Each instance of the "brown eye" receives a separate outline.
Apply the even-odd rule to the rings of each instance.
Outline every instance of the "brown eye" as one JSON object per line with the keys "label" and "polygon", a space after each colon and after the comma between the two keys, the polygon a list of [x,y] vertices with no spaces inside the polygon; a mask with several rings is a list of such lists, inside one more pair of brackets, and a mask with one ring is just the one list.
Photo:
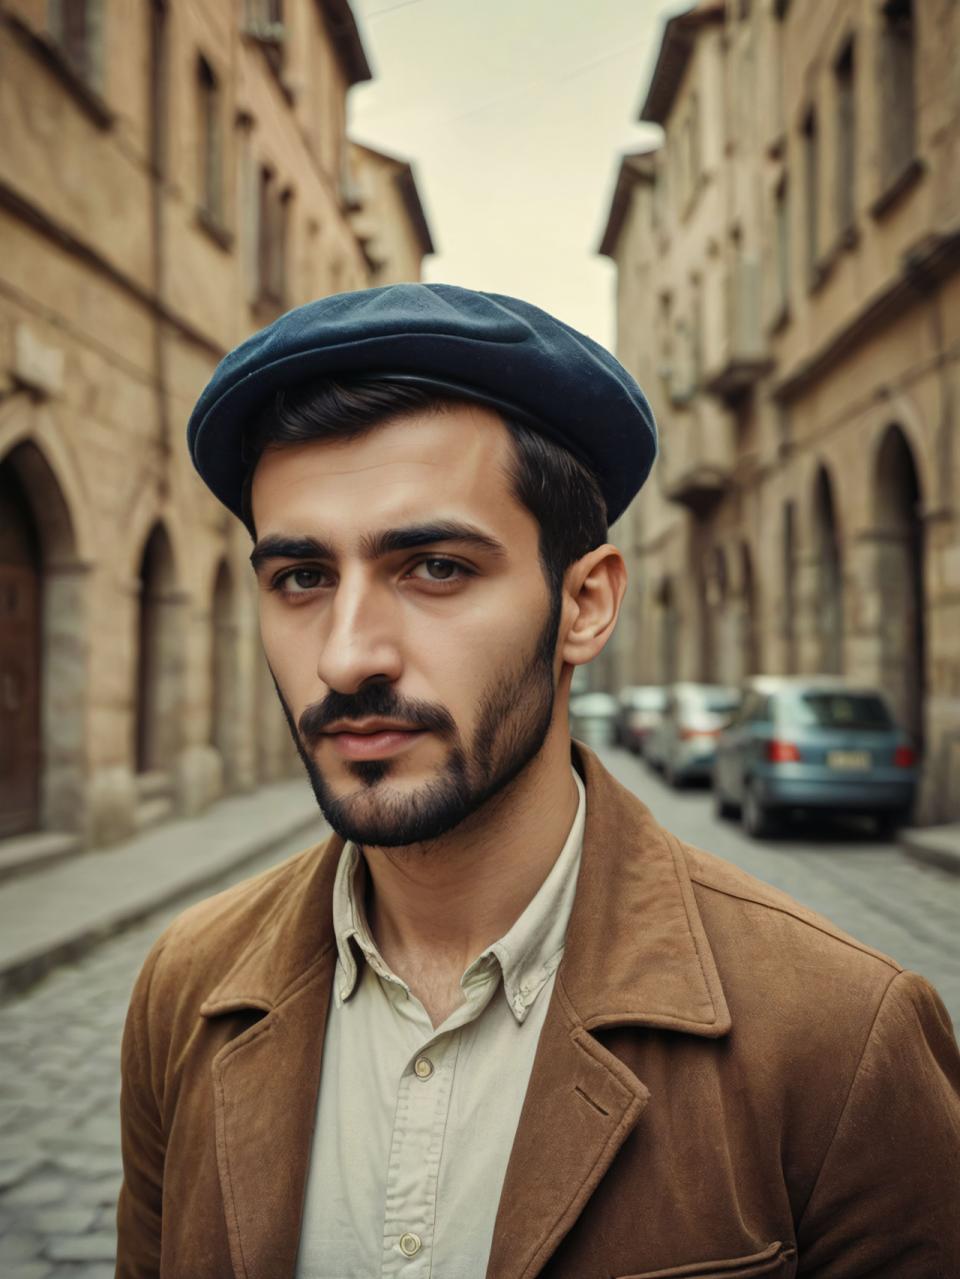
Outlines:
{"label": "brown eye", "polygon": [[455,562],[444,559],[432,559],[424,562],[425,567],[428,569],[429,575],[433,580],[448,580],[455,575],[459,568]]}

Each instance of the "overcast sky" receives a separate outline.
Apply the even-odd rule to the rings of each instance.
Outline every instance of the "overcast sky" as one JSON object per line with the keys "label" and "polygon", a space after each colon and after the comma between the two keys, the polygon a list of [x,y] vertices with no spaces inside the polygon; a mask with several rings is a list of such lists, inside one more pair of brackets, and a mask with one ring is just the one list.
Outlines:
{"label": "overcast sky", "polygon": [[412,160],[438,254],[425,263],[425,278],[516,295],[538,304],[611,347],[614,343],[614,269],[595,253],[605,224],[621,151],[656,144],[659,130],[635,122],[657,51],[664,17],[690,5],[666,0],[352,0],[375,80],[351,90],[351,133],[356,139]]}

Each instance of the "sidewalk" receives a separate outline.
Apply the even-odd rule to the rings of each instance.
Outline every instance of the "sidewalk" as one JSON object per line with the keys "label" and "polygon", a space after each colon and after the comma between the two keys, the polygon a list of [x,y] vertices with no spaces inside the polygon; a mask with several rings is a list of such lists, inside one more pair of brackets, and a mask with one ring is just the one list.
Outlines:
{"label": "sidewalk", "polygon": [[299,779],[263,787],[251,794],[222,800],[196,818],[169,821],[105,850],[82,853],[48,867],[0,883],[0,997],[30,984],[58,963],[81,954],[101,940],[192,891],[214,883],[228,871],[254,859],[281,842],[302,833],[304,848],[324,837],[326,830],[309,786]]}
{"label": "sidewalk", "polygon": [[960,822],[932,827],[906,829],[900,832],[899,839],[902,851],[910,858],[939,868],[955,875],[960,875]]}

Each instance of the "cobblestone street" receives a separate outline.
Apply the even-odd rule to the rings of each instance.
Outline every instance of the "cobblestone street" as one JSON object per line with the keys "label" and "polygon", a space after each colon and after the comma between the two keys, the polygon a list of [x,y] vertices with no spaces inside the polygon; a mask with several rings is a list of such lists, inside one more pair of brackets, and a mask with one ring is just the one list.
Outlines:
{"label": "cobblestone street", "polygon": [[[187,901],[106,942],[81,961],[58,969],[26,994],[0,1007],[0,1056],[5,1064],[0,1089],[0,1278],[5,1279],[106,1279],[114,1273],[116,1201],[121,1179],[118,1126],[120,1036],[132,984],[149,947],[160,931],[186,905]],[[222,881],[221,888],[253,874],[310,843],[300,836]]]}
{"label": "cobblestone street", "polygon": [[[113,1274],[115,1203],[120,1181],[118,1138],[118,1045],[131,985],[149,945],[183,903],[102,944],[85,958],[57,970],[23,996],[0,1006],[0,1048],[5,1066],[0,1092],[0,1275],[5,1279],[104,1279]],[[896,847],[834,829],[804,831],[762,844],[748,840],[735,825],[714,820],[708,791],[672,792],[633,758],[621,752],[606,752],[606,764],[651,806],[659,819],[681,837],[724,856],[828,915],[839,925],[927,976],[940,990],[956,1023],[960,1020],[960,950],[956,941],[960,904],[960,878],[908,861]],[[222,882],[222,887],[294,852],[308,841],[299,836]]]}

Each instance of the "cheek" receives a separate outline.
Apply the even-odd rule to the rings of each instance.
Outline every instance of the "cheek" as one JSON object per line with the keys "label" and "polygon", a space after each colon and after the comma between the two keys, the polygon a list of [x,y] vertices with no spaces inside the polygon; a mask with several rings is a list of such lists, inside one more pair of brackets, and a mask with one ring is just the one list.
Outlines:
{"label": "cheek", "polygon": [[280,625],[275,617],[268,611],[262,610],[260,616],[260,637],[265,659],[284,697],[293,712],[299,713],[316,694],[316,661],[311,658],[310,646],[292,627]]}

